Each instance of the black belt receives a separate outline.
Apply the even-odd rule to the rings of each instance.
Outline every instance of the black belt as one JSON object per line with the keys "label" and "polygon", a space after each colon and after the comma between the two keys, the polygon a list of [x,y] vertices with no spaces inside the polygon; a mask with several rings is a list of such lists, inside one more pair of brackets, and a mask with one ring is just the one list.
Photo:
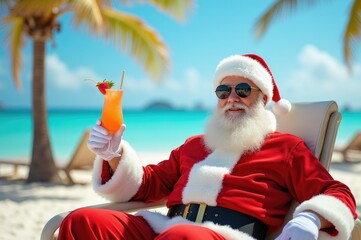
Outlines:
{"label": "black belt", "polygon": [[239,230],[248,234],[254,237],[254,238],[262,240],[265,239],[268,228],[263,222],[255,218],[250,216],[230,209],[217,206],[209,206],[205,204],[192,203],[185,205],[182,204],[170,207],[167,216],[170,217],[181,216],[191,221],[201,223],[206,221],[210,221],[217,224],[222,225],[227,225],[234,229]]}

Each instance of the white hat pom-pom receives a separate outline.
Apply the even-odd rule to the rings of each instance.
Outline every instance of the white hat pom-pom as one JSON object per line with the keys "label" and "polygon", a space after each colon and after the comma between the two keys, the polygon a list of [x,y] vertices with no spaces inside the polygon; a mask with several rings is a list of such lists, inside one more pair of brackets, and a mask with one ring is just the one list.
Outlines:
{"label": "white hat pom-pom", "polygon": [[273,112],[277,115],[281,115],[286,114],[291,111],[291,103],[286,99],[280,99],[279,101],[274,103],[273,108]]}

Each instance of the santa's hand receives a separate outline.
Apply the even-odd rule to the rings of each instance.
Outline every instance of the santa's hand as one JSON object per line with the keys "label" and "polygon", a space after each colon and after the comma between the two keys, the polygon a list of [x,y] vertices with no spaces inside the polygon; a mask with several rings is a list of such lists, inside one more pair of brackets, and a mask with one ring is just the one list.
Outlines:
{"label": "santa's hand", "polygon": [[315,214],[310,212],[302,212],[297,214],[294,218],[287,223],[283,229],[282,232],[275,240],[316,240],[318,237],[320,226],[321,225],[319,217]]}
{"label": "santa's hand", "polygon": [[121,149],[121,141],[123,133],[125,129],[124,123],[120,128],[114,135],[110,135],[106,129],[100,125],[100,121],[98,120],[96,125],[91,129],[89,138],[87,143],[89,149],[100,157],[105,160],[110,160],[121,155],[119,153]]}

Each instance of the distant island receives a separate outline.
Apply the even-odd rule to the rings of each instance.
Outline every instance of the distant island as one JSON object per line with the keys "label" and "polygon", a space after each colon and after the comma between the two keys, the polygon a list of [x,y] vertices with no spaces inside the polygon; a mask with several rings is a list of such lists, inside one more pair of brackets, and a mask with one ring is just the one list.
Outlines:
{"label": "distant island", "polygon": [[143,109],[147,110],[171,110],[175,109],[169,102],[158,100],[160,101],[156,101],[149,104]]}
{"label": "distant island", "polygon": [[176,107],[167,101],[159,100],[158,100],[150,103],[143,108],[145,110],[194,110],[199,111],[208,110],[202,105],[204,104],[198,103],[200,102],[194,104],[193,108]]}

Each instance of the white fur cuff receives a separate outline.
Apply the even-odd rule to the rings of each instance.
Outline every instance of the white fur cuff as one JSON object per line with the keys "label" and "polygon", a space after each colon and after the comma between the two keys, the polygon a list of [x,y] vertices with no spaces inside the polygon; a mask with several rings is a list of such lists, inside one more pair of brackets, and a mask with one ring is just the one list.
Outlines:
{"label": "white fur cuff", "polygon": [[133,149],[126,141],[122,140],[122,144],[123,152],[120,162],[116,170],[110,180],[104,184],[101,184],[102,160],[98,156],[94,162],[93,179],[93,187],[96,192],[100,195],[111,201],[116,202],[125,202],[130,200],[137,192],[142,182],[143,172],[143,167],[141,162],[137,154]]}
{"label": "white fur cuff", "polygon": [[314,197],[309,200],[305,201],[298,206],[294,212],[294,216],[298,213],[309,210],[311,210],[319,214],[332,223],[338,231],[338,235],[333,237],[326,233],[321,231],[318,239],[324,240],[333,239],[349,239],[352,230],[354,226],[354,221],[353,216],[349,208],[341,201],[335,197],[323,194]]}

